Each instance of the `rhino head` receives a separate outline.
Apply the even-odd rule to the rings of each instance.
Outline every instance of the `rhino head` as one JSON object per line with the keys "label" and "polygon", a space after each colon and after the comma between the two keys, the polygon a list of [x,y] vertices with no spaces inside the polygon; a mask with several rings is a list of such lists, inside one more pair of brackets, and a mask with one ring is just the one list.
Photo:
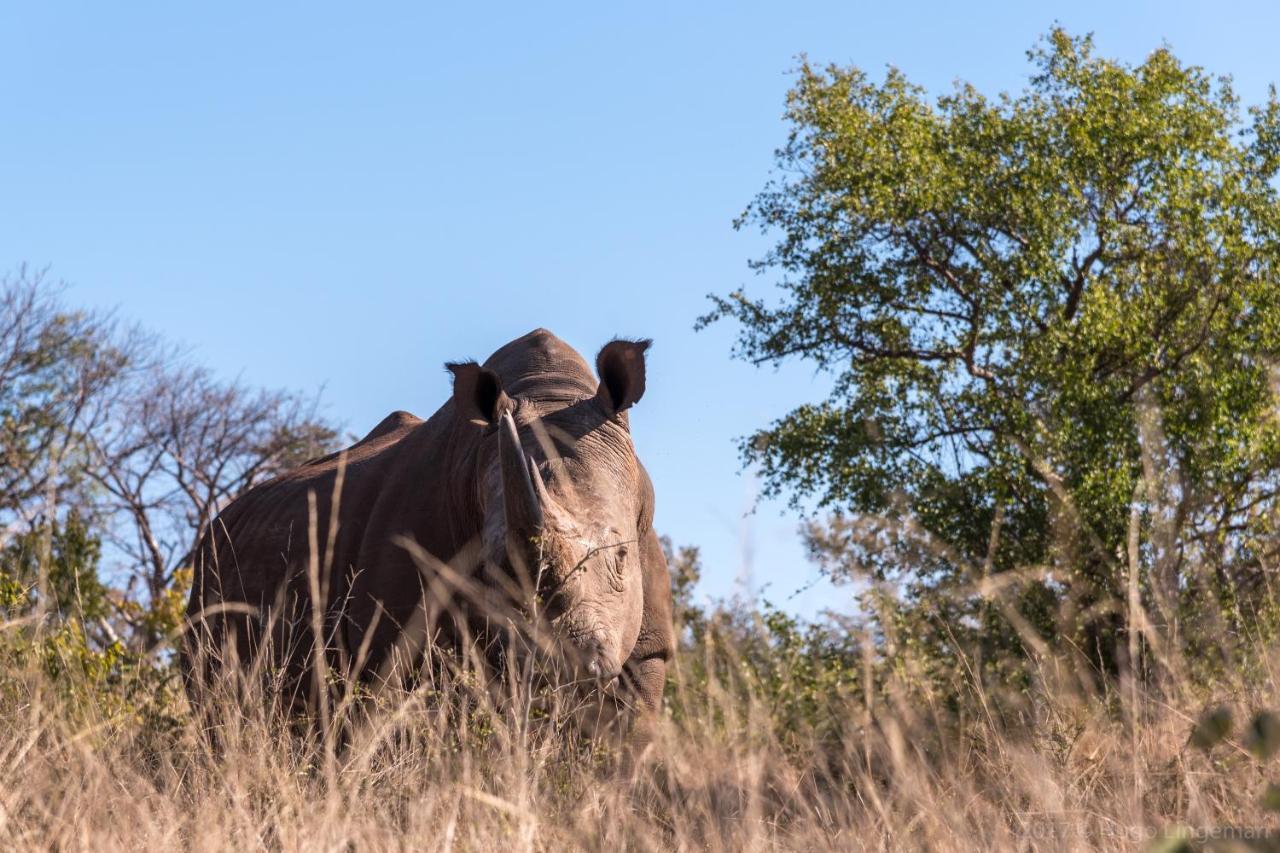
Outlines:
{"label": "rhino head", "polygon": [[509,395],[496,371],[474,364],[448,365],[455,376],[454,402],[461,413],[485,432],[477,456],[478,503],[483,517],[484,582],[551,639],[550,647],[571,678],[606,685],[619,675],[640,631],[644,603],[640,540],[653,520],[653,489],[634,451],[626,411],[645,393],[645,352],[650,342],[615,341],[606,345],[596,358],[598,384],[593,393],[565,392],[565,384],[518,382],[519,392]]}

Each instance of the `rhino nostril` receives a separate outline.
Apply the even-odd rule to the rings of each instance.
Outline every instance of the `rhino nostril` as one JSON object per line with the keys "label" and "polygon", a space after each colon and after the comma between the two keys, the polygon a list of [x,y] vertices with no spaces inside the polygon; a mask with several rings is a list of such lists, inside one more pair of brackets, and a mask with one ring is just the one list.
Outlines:
{"label": "rhino nostril", "polygon": [[619,673],[613,670],[605,664],[601,658],[594,658],[586,664],[585,669],[587,674],[592,679],[601,687],[605,686],[612,682],[617,677]]}
{"label": "rhino nostril", "polygon": [[602,685],[612,681],[618,674],[609,663],[609,658],[603,638],[596,636],[579,637],[573,644],[572,655],[576,660],[575,664],[581,676],[593,680]]}

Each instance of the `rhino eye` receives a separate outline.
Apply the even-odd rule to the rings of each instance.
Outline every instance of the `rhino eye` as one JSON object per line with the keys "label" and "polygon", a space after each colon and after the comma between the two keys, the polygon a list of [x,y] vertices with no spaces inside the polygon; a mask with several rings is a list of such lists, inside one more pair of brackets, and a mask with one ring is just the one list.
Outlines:
{"label": "rhino eye", "polygon": [[613,590],[617,592],[622,592],[625,586],[625,574],[623,557],[623,553],[619,550],[612,559],[608,559],[605,563],[608,581]]}

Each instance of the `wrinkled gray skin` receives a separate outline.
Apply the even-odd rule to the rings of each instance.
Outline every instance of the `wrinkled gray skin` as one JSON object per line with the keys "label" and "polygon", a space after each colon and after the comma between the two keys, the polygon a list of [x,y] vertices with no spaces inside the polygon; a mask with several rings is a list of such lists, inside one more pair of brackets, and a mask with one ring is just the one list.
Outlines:
{"label": "wrinkled gray skin", "polygon": [[[673,652],[669,576],[653,525],[653,488],[631,442],[627,410],[644,395],[646,342],[613,341],[597,357],[598,379],[574,349],[541,328],[501,348],[483,364],[448,364],[454,375],[454,397],[426,421],[398,411],[347,451],[314,461],[251,490],[224,510],[200,547],[188,613],[193,629],[182,660],[195,699],[233,652],[242,665],[264,649],[285,672],[297,703],[315,701],[313,600],[320,600],[328,666],[373,683],[400,678],[419,667],[427,641],[454,647],[477,640],[494,653],[511,619],[545,626],[564,678],[593,683],[613,708],[629,712],[633,739],[641,739],[660,703],[667,663]],[[331,502],[342,477],[337,509]]]}

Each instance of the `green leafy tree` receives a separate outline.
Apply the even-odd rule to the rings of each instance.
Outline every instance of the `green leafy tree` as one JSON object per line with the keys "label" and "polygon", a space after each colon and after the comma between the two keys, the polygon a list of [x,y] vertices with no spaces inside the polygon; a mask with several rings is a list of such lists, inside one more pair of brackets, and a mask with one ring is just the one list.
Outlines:
{"label": "green leafy tree", "polygon": [[703,609],[695,603],[695,589],[701,578],[702,572],[700,549],[695,546],[682,546],[677,549],[670,538],[664,535],[660,538],[662,550],[670,573],[673,601],[673,620],[677,634],[694,629],[704,618]]}
{"label": "green leafy tree", "polygon": [[[801,66],[786,105],[791,134],[777,154],[778,173],[738,220],[779,238],[755,267],[778,276],[779,297],[720,296],[702,324],[729,317],[741,323],[737,355],[760,364],[803,358],[835,376],[829,398],[800,407],[744,440],[744,459],[759,466],[767,487],[843,512],[833,524],[811,530],[815,553],[837,574],[854,572],[898,585],[946,616],[948,631],[970,630],[987,642],[1021,644],[1065,630],[1102,665],[1115,663],[1134,589],[1163,634],[1180,637],[1208,612],[1238,616],[1248,595],[1260,596],[1280,471],[1280,424],[1275,417],[1274,360],[1280,345],[1280,208],[1274,181],[1280,162],[1280,106],[1275,95],[1243,115],[1229,80],[1182,63],[1164,47],[1134,66],[1096,56],[1091,40],[1055,30],[1028,55],[1035,69],[1024,92],[989,97],[964,84],[935,99],[892,68],[880,83],[855,68]],[[1002,608],[971,594],[994,575],[1031,566],[1037,569]]]}
{"label": "green leafy tree", "polygon": [[16,538],[0,554],[0,609],[7,618],[17,618],[36,608],[42,584],[47,608],[58,616],[60,621],[75,619],[97,624],[109,615],[108,592],[98,576],[97,567],[102,544],[91,532],[79,512],[72,510],[64,522],[49,527],[35,528]]}

